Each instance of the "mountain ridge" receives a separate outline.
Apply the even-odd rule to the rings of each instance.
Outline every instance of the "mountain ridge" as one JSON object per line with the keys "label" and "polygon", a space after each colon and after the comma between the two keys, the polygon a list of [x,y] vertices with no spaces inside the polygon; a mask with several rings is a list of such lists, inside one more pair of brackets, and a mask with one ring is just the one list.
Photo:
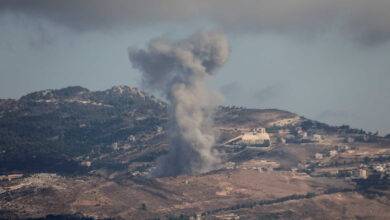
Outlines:
{"label": "mountain ridge", "polygon": [[[160,155],[165,153],[169,147],[166,137],[167,115],[167,104],[137,88],[126,86],[116,86],[103,91],[91,91],[80,86],[73,86],[61,89],[49,89],[30,93],[18,99],[0,99],[0,146],[1,172],[20,171],[26,171],[33,172],[38,171],[71,173],[86,172],[104,167],[110,167],[114,169],[123,168],[124,164],[128,166],[134,162],[147,161],[152,162]],[[219,141],[226,140],[238,135],[238,131],[230,128],[240,128],[249,129],[261,126],[271,130],[276,126],[273,122],[287,119],[302,123],[317,123],[287,111],[275,109],[249,109],[233,106],[228,107],[220,106],[216,111],[214,126],[221,131],[218,136]],[[129,158],[117,161],[121,156],[119,151],[127,155],[128,151],[134,151]]]}
{"label": "mountain ridge", "polygon": [[[194,219],[198,216],[207,219],[226,219],[237,218],[252,219],[258,216],[266,218],[301,219],[306,217],[341,216],[348,218],[374,216],[361,207],[376,208],[375,217],[390,217],[386,213],[390,199],[390,140],[358,129],[351,129],[348,125],[332,126],[305,118],[291,112],[274,109],[250,109],[234,106],[220,106],[216,109],[213,129],[216,136],[216,144],[213,148],[219,155],[221,166],[217,169],[206,173],[155,178],[150,175],[156,165],[156,159],[169,151],[167,105],[138,89],[120,85],[104,91],[90,91],[81,87],[70,87],[58,90],[45,90],[29,94],[17,100],[0,100],[0,218],[16,218],[67,217],[82,218],[86,216],[98,219],[108,218],[141,219]],[[259,130],[267,132],[269,139],[268,144],[249,144],[239,140],[243,134],[255,135]]]}

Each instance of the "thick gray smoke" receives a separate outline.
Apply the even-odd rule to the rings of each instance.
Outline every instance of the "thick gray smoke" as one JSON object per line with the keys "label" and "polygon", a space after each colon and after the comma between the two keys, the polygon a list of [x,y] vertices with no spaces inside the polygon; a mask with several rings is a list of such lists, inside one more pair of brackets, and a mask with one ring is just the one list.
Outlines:
{"label": "thick gray smoke", "polygon": [[129,49],[129,57],[134,67],[142,72],[144,85],[151,89],[159,91],[170,102],[169,113],[170,118],[169,127],[170,149],[168,154],[158,159],[155,176],[166,176],[207,172],[216,168],[219,164],[217,153],[212,150],[215,140],[215,136],[212,130],[213,115],[218,95],[208,90],[206,83],[207,78],[226,62],[230,52],[227,40],[224,36],[215,32],[201,31],[184,40],[173,42],[165,38],[160,38],[150,41],[147,49],[138,49],[134,47]]}
{"label": "thick gray smoke", "polygon": [[280,0],[163,0],[96,0],[92,1],[70,0],[1,0],[0,5],[0,14],[9,12],[18,13],[49,20],[77,30],[102,29],[109,29],[119,26],[127,28],[162,22],[178,22],[198,20],[208,20],[228,30],[251,32],[272,32],[289,34],[316,33],[322,34],[326,31],[337,31],[346,36],[368,44],[372,44],[389,41],[390,37],[390,13],[388,13],[390,6],[390,0],[296,0],[292,1]]}

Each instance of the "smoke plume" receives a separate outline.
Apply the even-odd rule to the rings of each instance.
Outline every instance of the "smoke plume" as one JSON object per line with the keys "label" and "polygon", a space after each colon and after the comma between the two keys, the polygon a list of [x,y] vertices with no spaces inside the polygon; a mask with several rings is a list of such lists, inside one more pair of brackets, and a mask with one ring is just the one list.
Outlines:
{"label": "smoke plume", "polygon": [[169,128],[170,149],[168,154],[158,158],[155,176],[166,176],[207,172],[217,167],[219,163],[218,154],[212,150],[215,140],[215,136],[212,130],[213,115],[218,95],[208,90],[206,83],[207,78],[215,73],[228,59],[230,50],[227,40],[223,35],[213,32],[201,31],[186,39],[174,42],[165,38],[158,38],[150,41],[146,49],[129,48],[129,57],[134,68],[139,69],[142,73],[144,86],[150,89],[159,91],[168,101],[170,105],[168,112],[170,117]]}
{"label": "smoke plume", "polygon": [[312,34],[321,34],[327,31],[332,31],[336,30],[341,34],[364,43],[371,44],[386,42],[390,39],[390,13],[388,13],[390,6],[390,0],[328,0],[324,1],[302,0],[287,1],[283,0],[166,0],[96,0],[92,1],[68,0],[2,0],[0,4],[0,15],[10,12],[48,20],[75,30],[89,30],[112,29],[120,26],[125,28],[149,25],[153,25],[157,23],[205,20],[211,21],[228,31],[259,32],[272,32],[299,36],[303,33]]}

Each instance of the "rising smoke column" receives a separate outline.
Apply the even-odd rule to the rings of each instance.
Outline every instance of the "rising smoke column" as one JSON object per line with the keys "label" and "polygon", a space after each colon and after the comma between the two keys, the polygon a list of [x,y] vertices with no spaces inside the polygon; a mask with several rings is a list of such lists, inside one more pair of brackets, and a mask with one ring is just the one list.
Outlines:
{"label": "rising smoke column", "polygon": [[202,31],[192,35],[186,39],[175,42],[165,38],[157,38],[150,41],[146,49],[129,48],[129,58],[134,68],[139,69],[142,73],[143,83],[146,88],[160,92],[170,103],[168,111],[170,119],[168,132],[170,143],[170,149],[168,153],[157,160],[157,167],[154,173],[155,176],[169,176],[181,174],[189,174],[206,172],[216,168],[219,164],[218,154],[211,149],[215,142],[215,135],[212,130],[213,115],[219,93],[209,91],[206,84],[207,78],[212,75],[227,61],[230,52],[228,42],[225,36],[214,32]]}

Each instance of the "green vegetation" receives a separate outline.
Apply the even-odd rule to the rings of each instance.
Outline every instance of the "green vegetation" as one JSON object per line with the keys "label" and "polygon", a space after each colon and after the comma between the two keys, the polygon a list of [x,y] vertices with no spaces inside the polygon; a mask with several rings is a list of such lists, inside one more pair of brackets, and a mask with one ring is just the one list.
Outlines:
{"label": "green vegetation", "polygon": [[379,173],[375,173],[371,175],[369,175],[367,179],[358,179],[354,180],[356,183],[357,187],[356,187],[358,192],[371,199],[375,198],[377,195],[381,196],[386,195],[382,191],[390,189],[390,179],[389,175],[382,175]]}
{"label": "green vegetation", "polygon": [[[118,93],[114,89],[101,92],[90,92],[86,89],[79,87],[71,87],[47,92],[38,92],[29,94],[14,102],[1,102],[1,109],[13,109],[6,103],[11,103],[17,106],[16,110],[5,110],[0,120],[0,173],[19,171],[35,172],[37,171],[71,173],[88,171],[73,159],[79,156],[92,155],[92,150],[96,156],[102,153],[109,153],[114,150],[108,146],[115,142],[127,142],[130,135],[137,136],[154,132],[155,127],[166,122],[160,118],[165,117],[165,106],[158,103],[151,97],[131,91],[129,87],[123,88],[124,92]],[[113,164],[107,164],[116,168]]]}

